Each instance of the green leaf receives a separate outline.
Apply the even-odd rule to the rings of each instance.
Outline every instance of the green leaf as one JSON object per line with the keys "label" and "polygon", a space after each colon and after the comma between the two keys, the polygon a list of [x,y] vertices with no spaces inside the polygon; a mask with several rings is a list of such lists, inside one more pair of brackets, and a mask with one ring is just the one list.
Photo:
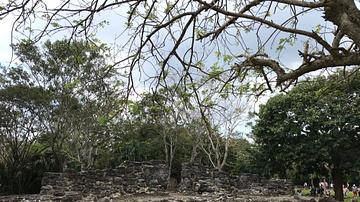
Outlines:
{"label": "green leaf", "polygon": [[108,116],[100,116],[98,117],[97,118],[97,122],[101,124],[102,125],[106,125],[109,121],[110,120]]}
{"label": "green leaf", "polygon": [[51,25],[56,28],[57,27],[61,26],[56,22],[51,22]]}

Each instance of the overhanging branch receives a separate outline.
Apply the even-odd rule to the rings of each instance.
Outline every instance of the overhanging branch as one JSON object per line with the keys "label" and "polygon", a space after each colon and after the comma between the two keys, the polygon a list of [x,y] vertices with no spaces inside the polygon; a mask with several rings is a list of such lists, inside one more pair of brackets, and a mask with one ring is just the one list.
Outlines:
{"label": "overhanging branch", "polygon": [[307,73],[326,68],[330,67],[347,66],[357,65],[360,64],[360,53],[349,53],[349,54],[341,56],[341,58],[335,58],[331,56],[324,56],[316,59],[307,63],[300,65],[297,69],[287,72],[281,66],[278,61],[271,59],[255,57],[250,57],[241,63],[239,63],[237,68],[250,67],[258,67],[256,66],[268,67],[276,73],[277,77],[276,82],[278,86],[286,81],[295,80],[299,77],[304,75]]}

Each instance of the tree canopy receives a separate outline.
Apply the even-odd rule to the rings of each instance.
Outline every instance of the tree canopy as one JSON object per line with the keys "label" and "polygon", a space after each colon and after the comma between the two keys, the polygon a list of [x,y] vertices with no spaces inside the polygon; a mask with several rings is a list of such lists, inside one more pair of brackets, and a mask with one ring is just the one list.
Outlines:
{"label": "tree canopy", "polygon": [[[72,2],[68,1],[57,1],[51,2],[22,0],[18,1],[11,0],[0,4],[0,19],[14,18],[11,32],[14,38],[30,39],[33,43],[61,32],[73,39],[80,38],[98,43],[96,36],[101,28],[113,31],[111,22],[115,24],[117,34],[122,40],[116,41],[120,54],[114,65],[125,70],[129,83],[129,89],[135,89],[134,79],[138,78],[137,69],[156,86],[177,82],[192,83],[198,74],[205,75],[211,78],[219,74],[226,74],[222,84],[232,84],[238,89],[239,81],[253,84],[254,79],[246,80],[250,76],[261,78],[252,89],[259,92],[273,89],[275,85],[284,89],[300,77],[314,71],[333,67],[359,65],[360,27],[358,21],[360,12],[353,0],[316,0],[312,1],[294,0],[241,0],[237,1],[221,0],[205,1],[201,0],[189,1],[156,1],[134,0],[120,1],[92,0]],[[283,61],[287,58],[298,61],[297,65],[291,65],[289,61]],[[213,60],[217,57],[218,61]]]}
{"label": "tree canopy", "polygon": [[297,86],[288,93],[275,96],[268,101],[266,105],[261,106],[258,119],[253,129],[253,133],[256,143],[259,147],[261,158],[269,166],[271,171],[285,176],[285,169],[290,170],[294,169],[298,172],[326,176],[331,172],[331,176],[336,186],[336,193],[342,197],[342,186],[344,182],[345,173],[350,173],[358,164],[360,153],[358,149],[360,145],[360,129],[359,120],[360,106],[360,96],[358,87],[360,80],[360,74],[356,72],[341,72],[327,77],[321,77],[303,82]]}

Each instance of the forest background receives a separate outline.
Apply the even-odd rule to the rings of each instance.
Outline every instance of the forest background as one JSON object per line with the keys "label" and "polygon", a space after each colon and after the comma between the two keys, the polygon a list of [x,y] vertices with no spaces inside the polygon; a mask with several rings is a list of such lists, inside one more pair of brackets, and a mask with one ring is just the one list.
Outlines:
{"label": "forest background", "polygon": [[[3,194],[37,192],[42,173],[46,171],[61,171],[67,168],[80,170],[110,168],[126,160],[163,159],[169,164],[169,177],[179,178],[180,163],[195,162],[233,173],[244,172],[258,173],[270,177],[288,177],[300,181],[319,178],[336,179],[337,199],[343,199],[341,187],[346,180],[358,181],[359,175],[357,161],[360,156],[356,150],[359,139],[357,120],[358,110],[357,72],[360,62],[359,11],[355,0],[315,0],[311,1],[289,0],[215,0],[209,2],[198,0],[188,2],[172,1],[141,1],[137,0],[119,1],[45,1],[12,0],[0,3],[0,22],[4,31],[0,38],[4,48],[0,51],[2,70],[0,78],[1,102],[1,185],[0,189]],[[335,155],[346,151],[351,153],[352,158]],[[277,169],[277,165],[286,165],[285,169]]]}

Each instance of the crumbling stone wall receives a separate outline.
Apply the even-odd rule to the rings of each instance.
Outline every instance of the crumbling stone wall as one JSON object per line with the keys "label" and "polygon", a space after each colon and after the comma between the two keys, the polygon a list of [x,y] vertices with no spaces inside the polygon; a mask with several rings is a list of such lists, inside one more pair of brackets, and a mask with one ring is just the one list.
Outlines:
{"label": "crumbling stone wall", "polygon": [[[62,173],[45,173],[42,182],[41,192],[39,195],[15,196],[0,197],[0,202],[5,201],[64,201],[122,201],[121,199],[124,195],[145,194],[163,194],[167,191],[167,187],[171,181],[168,178],[168,165],[163,161],[150,161],[146,162],[125,162],[115,169],[80,172],[69,171]],[[293,185],[291,180],[276,180],[263,178],[257,175],[247,174],[242,174],[238,176],[231,176],[225,172],[221,172],[212,168],[205,167],[194,164],[187,163],[182,165],[181,181],[176,190],[186,194],[192,194],[206,196],[206,194],[213,196],[245,195],[260,196],[283,195],[293,195]]]}
{"label": "crumbling stone wall", "polygon": [[179,188],[180,192],[209,193],[222,195],[223,194],[232,194],[255,195],[273,196],[276,195],[289,195],[293,194],[293,188],[294,186],[292,180],[278,179],[267,179],[258,175],[254,174],[248,174],[244,173],[237,176],[232,176],[225,172],[222,172],[212,168],[200,166],[195,164],[188,163],[182,165],[182,171],[181,175],[182,179]]}
{"label": "crumbling stone wall", "polygon": [[107,197],[116,198],[123,195],[144,193],[142,194],[160,193],[166,191],[167,181],[167,174],[168,168],[165,162],[159,161],[150,161],[148,162],[126,162],[114,169],[108,170],[102,170],[82,172],[73,172],[69,171],[64,173],[45,173],[42,181],[41,196],[42,200],[57,200],[66,201],[89,200],[89,201]]}

